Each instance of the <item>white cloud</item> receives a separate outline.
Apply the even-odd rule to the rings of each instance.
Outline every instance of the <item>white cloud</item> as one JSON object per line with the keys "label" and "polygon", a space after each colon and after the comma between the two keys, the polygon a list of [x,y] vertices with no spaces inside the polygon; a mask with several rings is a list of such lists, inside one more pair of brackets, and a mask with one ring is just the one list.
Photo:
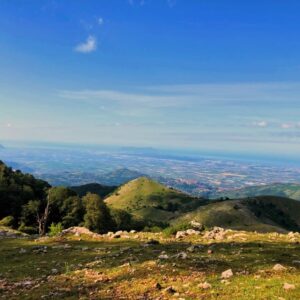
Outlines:
{"label": "white cloud", "polygon": [[294,124],[290,123],[282,123],[281,126],[282,129],[289,129],[294,127]]}
{"label": "white cloud", "polygon": [[75,51],[82,53],[89,53],[95,51],[97,48],[97,41],[95,37],[93,36],[89,36],[85,42],[80,44],[75,47]]}
{"label": "white cloud", "polygon": [[98,25],[100,25],[100,26],[104,24],[104,19],[101,17],[99,17],[98,20]]}
{"label": "white cloud", "polygon": [[268,122],[263,120],[261,121],[253,122],[254,127],[255,126],[264,128],[268,126]]}

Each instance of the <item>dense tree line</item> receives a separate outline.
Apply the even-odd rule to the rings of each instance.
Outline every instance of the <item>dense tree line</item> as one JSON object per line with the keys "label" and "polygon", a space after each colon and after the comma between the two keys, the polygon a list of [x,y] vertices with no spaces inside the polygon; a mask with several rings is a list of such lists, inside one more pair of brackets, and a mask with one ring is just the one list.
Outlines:
{"label": "dense tree line", "polygon": [[128,229],[144,226],[133,221],[130,214],[121,210],[110,210],[100,196],[96,194],[88,193],[82,197],[78,196],[76,192],[66,187],[51,187],[47,182],[36,179],[32,176],[10,168],[0,161],[0,220],[3,219],[2,223],[8,222],[13,227],[28,233],[37,233],[44,235],[48,230],[51,224],[61,224],[62,228],[67,228],[73,226],[84,226],[96,232],[103,233],[111,230]]}

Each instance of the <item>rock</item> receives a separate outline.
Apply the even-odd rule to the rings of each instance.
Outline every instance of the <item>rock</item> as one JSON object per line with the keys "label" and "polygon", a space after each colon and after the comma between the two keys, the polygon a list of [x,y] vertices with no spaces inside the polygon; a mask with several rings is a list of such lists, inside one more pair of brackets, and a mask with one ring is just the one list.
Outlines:
{"label": "rock", "polygon": [[132,234],[134,234],[138,231],[134,230],[131,230],[130,233]]}
{"label": "rock", "polygon": [[284,283],[283,288],[285,290],[294,290],[295,289],[295,285],[294,284]]}
{"label": "rock", "polygon": [[185,231],[179,231],[176,233],[176,237],[174,238],[178,239],[182,238],[188,235],[187,234]]}
{"label": "rock", "polygon": [[186,259],[188,257],[187,253],[183,252],[181,252],[175,256],[177,257],[175,258],[182,259]]}
{"label": "rock", "polygon": [[193,229],[188,229],[187,231],[186,229],[186,234],[189,235],[199,235],[200,233],[201,232]]}
{"label": "rock", "polygon": [[192,220],[190,223],[190,224],[193,228],[198,230],[200,231],[204,230],[204,226],[200,223],[196,221]]}
{"label": "rock", "polygon": [[286,271],[284,270],[288,269],[280,264],[276,264],[273,266],[273,270],[276,271]]}
{"label": "rock", "polygon": [[186,249],[187,251],[192,253],[193,252],[194,252],[196,248],[195,247],[193,244],[192,246],[191,246]]}
{"label": "rock", "polygon": [[233,276],[233,272],[232,269],[229,269],[227,270],[223,272],[222,271],[221,278],[223,279],[227,279],[232,277]]}
{"label": "rock", "polygon": [[121,235],[116,233],[111,237],[116,239],[118,238],[121,238]]}
{"label": "rock", "polygon": [[167,254],[162,254],[158,256],[158,259],[162,260],[166,260],[170,258],[169,257]]}
{"label": "rock", "polygon": [[208,231],[204,234],[204,238],[208,239],[212,239],[221,240],[225,238],[226,230],[224,228],[218,227],[213,227],[213,229],[209,231]]}
{"label": "rock", "polygon": [[52,274],[57,274],[58,272],[58,270],[54,268],[54,269],[51,270]]}
{"label": "rock", "polygon": [[171,286],[169,287],[168,287],[164,290],[168,293],[173,294],[177,291]]}
{"label": "rock", "polygon": [[201,283],[197,286],[203,289],[208,289],[212,288],[211,284],[210,284],[206,282],[202,283]]}
{"label": "rock", "polygon": [[66,229],[61,232],[61,236],[69,234],[73,234],[77,236],[79,236],[83,234],[91,236],[95,235],[95,233],[90,231],[90,230],[84,227],[75,226]]}
{"label": "rock", "polygon": [[27,252],[24,248],[21,248],[19,251],[20,254],[23,254]]}
{"label": "rock", "polygon": [[208,255],[213,254],[213,250],[212,249],[208,249],[207,252],[207,254],[210,254]]}
{"label": "rock", "polygon": [[160,283],[156,283],[155,286],[155,287],[157,290],[161,290],[162,288],[161,284]]}

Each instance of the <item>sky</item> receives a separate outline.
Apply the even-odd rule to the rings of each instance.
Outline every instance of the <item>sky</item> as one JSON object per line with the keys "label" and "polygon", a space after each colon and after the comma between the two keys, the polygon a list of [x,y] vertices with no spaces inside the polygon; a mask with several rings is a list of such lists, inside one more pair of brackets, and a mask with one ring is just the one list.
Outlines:
{"label": "sky", "polygon": [[217,151],[297,157],[300,150],[300,1],[266,0],[253,1],[227,0],[73,0],[1,0],[0,5],[0,141],[34,141],[189,149],[194,150]]}

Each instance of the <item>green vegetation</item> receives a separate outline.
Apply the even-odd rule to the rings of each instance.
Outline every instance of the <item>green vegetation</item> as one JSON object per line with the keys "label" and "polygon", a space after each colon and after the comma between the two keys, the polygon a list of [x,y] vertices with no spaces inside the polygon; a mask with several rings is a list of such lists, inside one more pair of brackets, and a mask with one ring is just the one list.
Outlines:
{"label": "green vegetation", "polygon": [[215,201],[196,210],[181,216],[171,222],[173,226],[183,226],[193,220],[201,223],[206,227],[220,226],[220,227],[244,230],[252,231],[267,232],[273,231],[282,232],[293,230],[300,230],[300,202],[285,198],[267,196],[265,197],[260,197],[238,200]]}
{"label": "green vegetation", "polygon": [[300,184],[284,183],[277,183],[273,184],[260,186],[252,186],[230,191],[225,191],[221,193],[217,193],[209,195],[211,199],[223,198],[227,197],[231,199],[237,199],[249,197],[266,196],[274,196],[290,198],[296,200],[300,200]]}
{"label": "green vegetation", "polygon": [[114,191],[117,187],[118,186],[109,186],[103,185],[96,183],[89,183],[91,184],[87,184],[78,186],[74,186],[70,187],[70,189],[77,193],[80,197],[82,197],[86,195],[87,193],[91,193],[99,195],[102,199],[103,198],[107,196]]}

